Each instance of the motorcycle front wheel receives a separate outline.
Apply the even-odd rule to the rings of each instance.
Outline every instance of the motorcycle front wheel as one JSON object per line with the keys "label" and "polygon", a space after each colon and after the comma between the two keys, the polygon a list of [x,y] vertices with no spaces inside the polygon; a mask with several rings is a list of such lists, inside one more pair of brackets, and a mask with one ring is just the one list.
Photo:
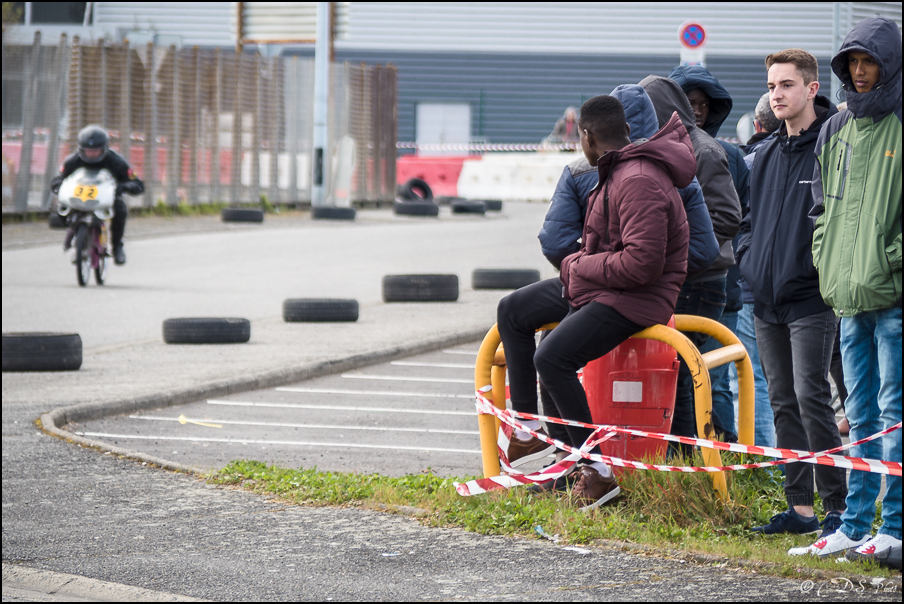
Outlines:
{"label": "motorcycle front wheel", "polygon": [[105,235],[103,231],[103,227],[94,227],[93,232],[92,250],[97,257],[97,265],[94,269],[95,278],[97,285],[103,285],[106,274],[106,258],[107,256],[105,244]]}
{"label": "motorcycle front wheel", "polygon": [[77,229],[75,251],[76,253],[75,260],[78,282],[80,286],[86,286],[89,281],[92,265],[89,247],[91,243],[89,240],[90,236],[87,224],[80,224]]}

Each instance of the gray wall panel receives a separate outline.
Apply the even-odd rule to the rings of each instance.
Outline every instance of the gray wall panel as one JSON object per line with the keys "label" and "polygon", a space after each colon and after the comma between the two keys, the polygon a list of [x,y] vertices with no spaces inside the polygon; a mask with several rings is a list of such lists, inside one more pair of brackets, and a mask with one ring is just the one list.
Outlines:
{"label": "gray wall panel", "polygon": [[[399,103],[398,141],[415,141],[415,107],[417,102],[469,102],[472,108],[471,136],[499,143],[537,143],[548,134],[567,106],[579,106],[593,95],[609,93],[618,84],[636,83],[650,74],[666,76],[677,63],[676,56],[640,57],[586,55],[532,55],[524,54],[372,52],[343,50],[337,52],[336,60],[371,63],[391,63],[398,67]],[[753,109],[760,95],[766,91],[766,75],[763,57],[712,57],[707,66],[734,98],[734,109],[718,134],[729,137],[735,136],[735,127],[742,114]],[[829,85],[827,68],[820,72],[822,90],[827,92]],[[828,56],[818,58],[821,65],[828,67]]]}

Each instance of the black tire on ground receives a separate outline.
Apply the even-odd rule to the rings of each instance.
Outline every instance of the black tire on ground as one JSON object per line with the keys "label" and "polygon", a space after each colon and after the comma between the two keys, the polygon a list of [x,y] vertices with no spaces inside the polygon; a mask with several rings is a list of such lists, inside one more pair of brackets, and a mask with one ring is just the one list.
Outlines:
{"label": "black tire on ground", "polygon": [[501,211],[503,203],[502,200],[496,199],[488,199],[484,200],[479,200],[485,203],[486,211]]}
{"label": "black tire on ground", "polygon": [[424,180],[416,178],[411,178],[402,185],[399,191],[399,196],[404,199],[412,200],[433,201],[433,193],[431,188]]}
{"label": "black tire on ground", "polygon": [[472,274],[472,289],[517,289],[536,282],[540,280],[540,271],[533,269],[475,269]]}
{"label": "black tire on ground", "polygon": [[457,275],[438,274],[415,274],[411,275],[387,275],[383,277],[382,286],[382,293],[384,302],[452,302],[457,301],[459,294],[459,285]]}
{"label": "black tire on ground", "polygon": [[439,206],[435,203],[428,201],[421,201],[397,199],[393,204],[393,209],[394,213],[399,215],[422,216],[427,216],[434,217],[439,215]]}
{"label": "black tire on ground", "polygon": [[82,342],[79,334],[53,333],[3,333],[2,338],[2,371],[67,371],[78,370],[82,363]]}
{"label": "black tire on ground", "polygon": [[242,318],[174,318],[163,321],[163,337],[165,342],[169,344],[203,344],[244,343],[250,340],[250,321]]}
{"label": "black tire on ground", "polygon": [[51,210],[48,220],[49,228],[54,229],[66,229],[68,225],[67,224],[66,217],[61,216],[55,211]]}
{"label": "black tire on ground", "polygon": [[353,220],[357,214],[355,208],[349,207],[321,206],[312,206],[312,218],[317,219]]}
{"label": "black tire on ground", "polygon": [[481,201],[476,201],[464,200],[462,201],[455,201],[451,203],[452,213],[457,214],[467,213],[470,214],[478,214],[483,215],[486,211],[486,205]]}
{"label": "black tire on ground", "polygon": [[283,303],[283,317],[285,322],[356,322],[359,316],[359,304],[357,300],[351,299],[286,299]]}
{"label": "black tire on ground", "polygon": [[453,202],[458,201],[463,201],[466,199],[461,197],[451,196],[440,196],[435,198],[435,202],[440,205],[449,205]]}
{"label": "black tire on ground", "polygon": [[264,214],[263,210],[248,208],[224,208],[221,213],[221,218],[223,222],[247,222],[262,223],[264,219]]}

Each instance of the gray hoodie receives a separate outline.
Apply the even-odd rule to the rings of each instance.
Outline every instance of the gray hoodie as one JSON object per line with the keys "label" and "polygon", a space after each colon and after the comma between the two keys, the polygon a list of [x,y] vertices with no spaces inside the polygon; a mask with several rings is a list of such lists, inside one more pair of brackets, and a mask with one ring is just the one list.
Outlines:
{"label": "gray hoodie", "polygon": [[645,89],[652,101],[661,127],[668,121],[673,112],[677,112],[689,134],[694,148],[697,164],[696,176],[703,190],[704,199],[709,211],[715,234],[720,246],[720,255],[709,269],[693,280],[706,281],[726,274],[729,267],[735,264],[732,240],[739,230],[741,219],[741,206],[730,172],[725,152],[716,140],[696,126],[693,111],[685,93],[675,81],[664,77],[650,75],[638,84]]}

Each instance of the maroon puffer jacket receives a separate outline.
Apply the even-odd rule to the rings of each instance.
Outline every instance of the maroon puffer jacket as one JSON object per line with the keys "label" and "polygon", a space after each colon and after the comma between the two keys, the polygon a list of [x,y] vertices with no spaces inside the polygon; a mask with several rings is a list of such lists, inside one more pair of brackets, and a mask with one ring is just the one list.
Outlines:
{"label": "maroon puffer jacket", "polygon": [[675,188],[688,186],[696,173],[696,161],[688,133],[676,113],[651,139],[634,143],[619,150],[606,153],[598,162],[599,184],[590,194],[580,250],[562,261],[560,277],[564,286],[565,297],[577,308],[593,301],[611,306],[629,320],[644,326],[667,322],[673,313],[679,291],[685,278],[689,235],[685,209]]}

